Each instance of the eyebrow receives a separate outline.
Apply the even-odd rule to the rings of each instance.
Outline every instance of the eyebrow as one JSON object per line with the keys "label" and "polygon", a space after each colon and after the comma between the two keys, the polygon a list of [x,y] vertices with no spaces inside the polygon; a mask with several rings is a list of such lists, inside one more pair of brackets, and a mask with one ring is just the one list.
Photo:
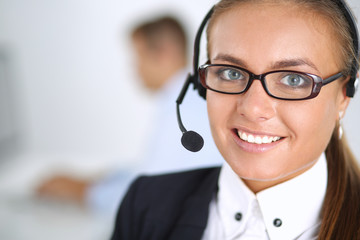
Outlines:
{"label": "eyebrow", "polygon": [[221,54],[217,55],[214,59],[215,60],[219,60],[228,62],[244,68],[247,68],[247,64],[242,60],[238,58],[236,58],[228,54]]}
{"label": "eyebrow", "polygon": [[[277,69],[281,69],[299,66],[308,66],[315,70],[319,73],[319,71],[314,63],[312,63],[309,59],[303,58],[295,58],[293,59],[287,59],[276,62],[271,65],[270,68],[275,70]],[[232,56],[228,54],[219,54],[213,59],[216,60],[220,60],[228,62],[232,64],[234,64],[240,67],[247,68],[247,65],[244,60]]]}
{"label": "eyebrow", "polygon": [[312,63],[309,59],[297,58],[295,59],[282,60],[278,62],[276,62],[270,67],[273,69],[277,69],[293,67],[298,66],[308,66],[317,71],[318,72],[319,72],[317,68],[314,63]]}

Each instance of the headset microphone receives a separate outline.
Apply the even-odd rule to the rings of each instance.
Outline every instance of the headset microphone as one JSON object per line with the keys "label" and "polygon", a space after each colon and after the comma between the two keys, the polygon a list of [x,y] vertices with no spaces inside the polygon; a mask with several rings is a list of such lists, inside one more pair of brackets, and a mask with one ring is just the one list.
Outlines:
{"label": "headset microphone", "polygon": [[180,105],[182,102],[184,98],[189,86],[192,81],[193,76],[189,75],[176,101],[177,109],[177,118],[179,127],[182,131],[183,135],[181,139],[182,145],[188,150],[193,152],[197,152],[201,150],[204,144],[204,141],[202,137],[197,133],[193,131],[187,131],[184,126],[181,119],[180,112]]}
{"label": "headset microphone", "polygon": [[201,150],[204,144],[204,140],[197,132],[193,131],[188,131],[184,126],[181,119],[180,110],[180,104],[182,103],[186,93],[190,85],[190,84],[194,84],[194,88],[197,89],[199,94],[204,98],[205,98],[206,91],[204,87],[202,87],[198,79],[198,70],[199,58],[200,42],[202,33],[208,20],[211,16],[213,11],[213,7],[207,14],[203,20],[197,32],[194,44],[193,74],[193,75],[189,74],[178,97],[176,101],[177,113],[177,119],[179,127],[183,134],[181,141],[182,145],[188,150],[193,152],[197,152]]}

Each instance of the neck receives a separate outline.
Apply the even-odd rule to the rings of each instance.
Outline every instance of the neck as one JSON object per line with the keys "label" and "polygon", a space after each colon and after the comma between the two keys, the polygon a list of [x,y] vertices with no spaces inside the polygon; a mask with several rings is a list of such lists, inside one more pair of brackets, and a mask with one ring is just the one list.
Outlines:
{"label": "neck", "polygon": [[277,178],[271,179],[252,179],[242,178],[243,181],[251,191],[255,193],[255,194],[261,191],[287,181],[295,177],[300,175],[310,169],[317,162],[317,158],[315,161],[313,161],[306,165],[294,171],[287,174],[285,174]]}
{"label": "neck", "polygon": [[170,65],[170,64],[162,69],[164,69],[164,71],[162,75],[159,79],[157,89],[159,89],[163,88],[176,73],[185,68],[186,64],[182,62],[180,62],[176,64],[175,65],[174,62]]}

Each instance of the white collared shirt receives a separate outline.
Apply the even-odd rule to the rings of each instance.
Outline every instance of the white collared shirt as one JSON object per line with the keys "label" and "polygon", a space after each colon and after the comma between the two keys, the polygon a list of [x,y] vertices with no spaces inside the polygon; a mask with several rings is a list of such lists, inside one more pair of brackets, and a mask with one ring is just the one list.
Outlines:
{"label": "white collared shirt", "polygon": [[230,240],[243,239],[250,240],[254,239],[289,240],[293,239],[304,240],[316,239],[320,224],[320,213],[325,195],[327,184],[327,165],[324,153],[310,169],[298,176],[285,182],[264,190],[256,194],[251,191],[236,174],[226,162],[221,169],[218,183],[219,189],[217,196],[211,201],[208,222],[202,240]]}

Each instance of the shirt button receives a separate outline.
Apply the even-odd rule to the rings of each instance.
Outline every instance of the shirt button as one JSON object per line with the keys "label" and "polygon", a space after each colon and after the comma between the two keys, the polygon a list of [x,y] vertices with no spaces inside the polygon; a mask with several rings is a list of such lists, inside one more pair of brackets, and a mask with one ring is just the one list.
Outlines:
{"label": "shirt button", "polygon": [[235,214],[235,220],[240,221],[242,218],[242,214],[239,212]]}
{"label": "shirt button", "polygon": [[281,219],[277,218],[275,219],[274,219],[273,223],[275,227],[279,227],[283,224],[282,223]]}

